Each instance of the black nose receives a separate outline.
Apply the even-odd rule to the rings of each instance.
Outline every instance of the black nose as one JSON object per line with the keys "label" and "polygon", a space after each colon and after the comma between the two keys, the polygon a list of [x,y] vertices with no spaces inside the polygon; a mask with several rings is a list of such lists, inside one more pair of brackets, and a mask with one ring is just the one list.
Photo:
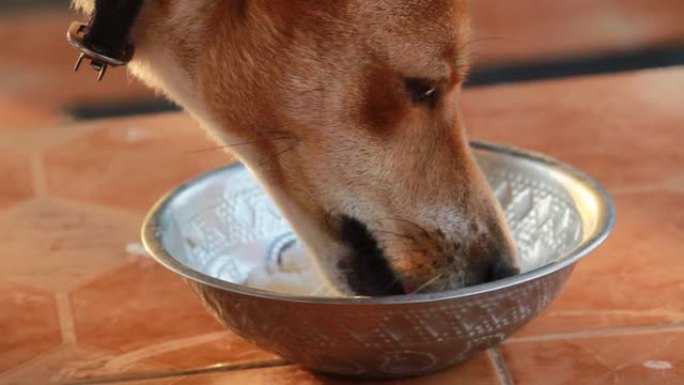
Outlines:
{"label": "black nose", "polygon": [[520,269],[504,258],[497,258],[493,261],[484,261],[476,265],[477,267],[469,269],[466,277],[465,286],[469,286],[491,282],[514,276],[520,273]]}
{"label": "black nose", "polygon": [[490,282],[514,276],[520,273],[518,262],[516,247],[512,240],[507,237],[503,227],[498,222],[492,222],[487,225],[487,235],[481,235],[473,240],[468,246],[468,255],[469,263],[467,284],[470,285]]}
{"label": "black nose", "polygon": [[517,266],[513,266],[505,260],[500,260],[495,263],[489,266],[488,271],[485,276],[485,282],[490,282],[514,276],[519,274],[520,270]]}

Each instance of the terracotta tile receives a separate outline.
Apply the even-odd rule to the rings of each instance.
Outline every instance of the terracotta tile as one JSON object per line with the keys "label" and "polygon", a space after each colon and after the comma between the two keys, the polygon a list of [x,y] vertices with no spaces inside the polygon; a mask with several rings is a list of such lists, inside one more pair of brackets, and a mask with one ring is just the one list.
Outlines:
{"label": "terracotta tile", "polygon": [[[42,107],[58,111],[62,111],[77,107],[82,107],[123,104],[131,104],[137,102],[146,103],[157,100],[164,101],[165,99],[153,93],[153,91],[131,75],[123,68],[117,68],[110,70],[101,82],[97,82],[95,72],[85,68],[75,73],[71,68],[77,56],[73,56],[60,63],[60,68],[55,68],[51,71],[45,70],[36,70],[45,81],[41,85],[24,89],[22,92],[12,94],[15,99],[22,102],[30,102]],[[70,50],[70,55],[75,55]]]}
{"label": "terracotta tile", "polygon": [[129,79],[125,70],[121,68],[110,70],[102,83],[95,80],[94,73],[86,68],[75,74],[72,68],[78,53],[66,42],[65,35],[69,22],[83,18],[68,9],[68,3],[64,3],[63,11],[51,13],[43,12],[20,13],[0,20],[0,47],[3,47],[3,60],[0,64],[0,95],[7,95],[17,100],[56,111],[64,106],[78,104],[88,104],[119,100],[150,99],[156,98],[152,91],[138,82]]}
{"label": "terracotta tile", "polygon": [[674,144],[684,142],[684,130],[680,129],[684,117],[684,111],[681,107],[684,97],[680,91],[684,81],[684,66],[670,69],[646,71],[607,76],[582,78],[551,82],[532,83],[521,85],[484,88],[466,91],[463,98],[465,120],[471,137],[510,144],[543,152],[566,161],[588,172],[609,188],[621,188],[668,183],[672,178],[681,177],[684,172],[684,146]]}
{"label": "terracotta tile", "polygon": [[243,363],[244,362],[257,362],[279,360],[279,357],[261,350],[256,349],[252,344],[237,336],[233,333],[228,331],[220,333],[215,333],[207,337],[208,342],[201,343],[184,347],[179,346],[172,350],[167,351],[150,357],[156,362],[159,362],[178,369],[201,368],[209,365]]}
{"label": "terracotta tile", "polygon": [[473,39],[486,38],[496,38],[482,40],[473,45],[476,61],[482,64],[550,59],[615,52],[623,52],[657,46],[680,45],[684,43],[684,26],[681,22],[681,16],[684,12],[684,3],[678,0],[665,0],[656,2],[645,0],[604,0],[599,3],[591,0],[567,0],[548,2],[533,0],[519,0],[512,2],[497,0],[477,0],[469,3],[472,11],[473,25],[476,35]]}
{"label": "terracotta tile", "polygon": [[62,384],[79,380],[98,379],[114,375],[139,376],[144,376],[150,373],[163,373],[169,369],[159,365],[138,361],[125,366],[118,366],[110,360],[116,356],[109,353],[90,348],[87,349],[64,345],[59,348],[51,351],[32,361],[0,377],[0,382],[4,385],[13,385]]}
{"label": "terracotta tile", "polygon": [[626,335],[616,335],[603,337],[557,340],[538,342],[514,343],[504,345],[503,353],[515,384],[526,385],[573,385],[577,384],[588,385],[618,384],[625,385],[678,385],[684,383],[684,331]]}
{"label": "terracotta tile", "polygon": [[92,133],[50,150],[44,156],[49,191],[59,196],[129,208],[144,212],[165,192],[190,178],[212,169],[231,162],[232,158],[210,140],[198,125],[184,114],[166,114],[155,116],[113,120],[102,123],[101,127]]}
{"label": "terracotta tile", "polygon": [[150,259],[142,259],[103,275],[72,293],[71,297],[78,343],[119,352],[117,362],[127,362],[142,359],[148,359],[159,362],[171,367],[186,368],[200,367],[221,363],[233,362],[258,361],[268,357],[229,332],[207,312],[183,280]]}
{"label": "terracotta tile", "polygon": [[[70,22],[79,18],[76,12],[70,12],[66,3],[63,10],[47,10],[21,13],[17,12],[10,17],[5,17],[0,20],[0,45],[4,48],[3,53],[12,62],[27,66],[35,66],[43,68],[53,67],[63,59],[71,58],[75,59],[74,50],[70,50],[66,38],[66,32]],[[50,50],[35,49],[38,45],[50,46]]]}
{"label": "terracotta tile", "polygon": [[494,367],[486,354],[481,354],[472,361],[460,366],[429,375],[408,379],[388,381],[361,381],[329,376],[317,375],[296,366],[289,366],[203,374],[183,377],[169,378],[147,381],[134,382],[131,384],[142,385],[217,385],[222,384],[261,385],[277,384],[282,385],[322,385],[365,384],[369,385],[376,384],[381,385],[385,384],[402,385],[439,385],[447,383],[457,383],[463,385],[499,385],[500,383]]}
{"label": "terracotta tile", "polygon": [[[28,67],[15,62],[3,55],[3,60],[0,64],[0,95],[4,98],[11,99],[17,101],[20,99],[22,104],[30,104],[28,98],[31,93],[38,93],[38,89],[43,82],[48,82],[49,76],[39,69]],[[55,100],[47,105],[41,104],[39,108],[51,109],[53,110],[58,103]]]}
{"label": "terracotta tile", "polygon": [[[67,142],[92,130],[92,123],[85,123],[73,124],[72,121],[65,121],[53,125],[43,126],[33,126],[29,128],[9,128],[4,130],[0,129],[0,141],[5,147],[10,147],[17,152],[21,152],[32,155],[39,154],[45,149]],[[43,169],[40,159],[40,155],[35,155],[39,160],[38,164],[41,166],[39,172]],[[41,181],[41,185],[45,184]]]}
{"label": "terracotta tile", "polygon": [[684,322],[684,266],[681,262],[681,251],[684,247],[684,240],[681,236],[684,226],[684,210],[678,209],[684,206],[684,192],[655,192],[616,195],[618,218],[614,233],[599,250],[585,258],[571,277],[569,285],[552,306],[543,315],[520,332],[517,336],[540,334],[572,332],[597,328],[618,327]]}
{"label": "terracotta tile", "polygon": [[27,103],[22,103],[10,98],[4,98],[0,97],[0,132],[9,129],[28,129],[38,127],[45,127],[57,124],[65,120],[65,117],[49,109],[43,108]]}
{"label": "terracotta tile", "polygon": [[16,152],[11,149],[4,146],[0,146],[0,180],[4,181],[0,185],[0,209],[4,208],[23,200],[30,198],[33,194],[33,184],[29,160],[27,155]]}
{"label": "terracotta tile", "polygon": [[0,279],[24,282],[35,286],[52,289],[67,289],[77,284],[80,280],[124,261],[127,257],[125,250],[127,243],[139,241],[140,218],[97,210],[84,208],[51,200],[41,200],[26,203],[0,216],[0,242],[2,253],[0,260]]}
{"label": "terracotta tile", "polygon": [[0,339],[0,373],[5,372],[38,356],[61,344],[61,335],[54,295],[35,289],[17,285],[0,283],[0,328],[2,335]]}

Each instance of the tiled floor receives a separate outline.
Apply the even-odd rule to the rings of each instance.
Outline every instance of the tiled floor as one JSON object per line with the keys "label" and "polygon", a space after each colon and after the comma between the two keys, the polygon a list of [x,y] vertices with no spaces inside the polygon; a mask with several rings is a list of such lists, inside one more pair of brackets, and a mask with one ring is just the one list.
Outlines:
{"label": "tiled floor", "polygon": [[684,44],[684,25],[681,20],[684,13],[684,2],[677,0],[650,1],[646,0],[557,0],[553,1],[537,0],[476,0],[469,3],[472,10],[476,44],[471,45],[475,61],[481,65],[495,65],[502,62],[521,62],[553,58],[564,59],[578,56],[625,52],[634,49],[652,48]]}
{"label": "tiled floor", "polygon": [[[79,124],[55,124],[37,129],[47,134],[43,137],[30,130],[0,129],[3,177],[8,174],[12,181],[0,187],[0,241],[3,257],[0,261],[0,331],[0,384],[37,384],[88,379],[95,383],[115,377],[125,382],[145,384],[333,384],[345,381],[310,374],[255,348],[224,329],[207,314],[182,281],[147,258],[126,252],[127,246],[138,242],[138,227],[146,208],[165,190],[194,175],[232,160],[213,145],[190,119],[180,113]],[[499,354],[514,384],[558,384],[684,384],[684,266],[680,259],[684,241],[684,113],[683,105],[684,67],[466,91],[463,102],[467,124],[473,138],[504,142],[542,151],[577,165],[604,182],[616,199],[619,214],[615,232],[603,247],[580,264],[565,291],[548,310],[496,351],[485,354],[463,367],[401,383],[435,384],[458,380],[465,384],[499,384],[501,380],[492,358]],[[231,371],[237,363],[257,368]]]}
{"label": "tiled floor", "polygon": [[[0,385],[25,385],[80,382],[153,385],[182,384],[343,384],[344,380],[311,374],[256,348],[221,327],[204,310],[182,281],[136,251],[139,227],[146,208],[166,190],[194,175],[231,161],[183,113],[79,123],[62,112],[70,105],[151,98],[152,93],[126,78],[125,71],[114,71],[98,86],[90,72],[70,73],[74,53],[64,42],[64,27],[74,16],[62,13],[0,18],[0,224]],[[587,170],[609,188],[618,205],[618,223],[608,242],[579,265],[562,295],[549,309],[499,349],[483,354],[468,364],[429,376],[396,382],[400,384],[531,385],[574,384],[684,385],[684,266],[681,256],[684,240],[684,67],[616,75],[468,90],[463,99],[466,121],[473,138],[503,142],[545,152]],[[510,36],[510,40],[481,40],[482,62],[514,61],[619,50],[684,41],[681,0],[573,2],[478,0],[472,2],[481,37]],[[49,49],[36,50],[36,41]]]}

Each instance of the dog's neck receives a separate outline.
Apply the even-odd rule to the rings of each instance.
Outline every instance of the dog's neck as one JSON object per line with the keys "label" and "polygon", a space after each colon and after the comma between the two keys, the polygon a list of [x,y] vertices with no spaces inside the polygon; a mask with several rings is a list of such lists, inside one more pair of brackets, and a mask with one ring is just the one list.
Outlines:
{"label": "dog's neck", "polygon": [[[203,1],[184,1],[173,7],[164,7],[165,1],[145,1],[138,22],[134,27],[131,37],[136,48],[135,56],[128,66],[129,71],[140,80],[181,106],[216,136],[219,132],[216,128],[203,100],[196,77],[195,61],[192,56],[201,44],[195,44],[197,40],[201,40],[206,28],[203,19],[207,16],[200,11]],[[179,53],[179,43],[191,47],[182,54]],[[179,37],[179,31],[193,31],[193,33],[185,33]],[[185,63],[181,63],[183,55],[187,57]],[[223,140],[229,138],[219,137]]]}
{"label": "dog's neck", "polygon": [[[252,36],[252,29],[242,25],[248,3],[251,19],[259,18],[259,25],[268,30],[270,13],[262,10],[262,3],[258,1],[232,0],[227,2],[207,0],[199,1],[161,0],[146,0],[132,32],[132,39],[137,51],[127,68],[133,75],[174,102],[181,106],[197,120],[216,139],[224,144],[244,141],[252,132],[238,132],[232,127],[225,127],[226,121],[245,121],[244,126],[258,126],[259,122],[250,122],[251,110],[229,111],[233,116],[225,120],[225,109],[217,114],[215,101],[208,100],[220,78],[231,77],[240,80],[233,83],[248,82],[240,71],[244,66],[241,60],[249,59],[250,50],[258,49],[264,36],[262,29],[258,38]],[[234,46],[234,55],[215,57],[205,51],[212,48],[208,42],[220,41],[225,45]],[[251,154],[237,150],[236,155],[242,159]],[[231,96],[225,95],[229,101]]]}

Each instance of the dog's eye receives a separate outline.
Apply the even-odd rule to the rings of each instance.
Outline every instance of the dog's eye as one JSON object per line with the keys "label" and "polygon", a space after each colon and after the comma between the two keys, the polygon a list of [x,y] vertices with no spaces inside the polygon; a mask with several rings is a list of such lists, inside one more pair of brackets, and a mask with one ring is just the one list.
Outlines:
{"label": "dog's eye", "polygon": [[427,104],[431,106],[436,102],[439,96],[439,83],[432,80],[417,78],[409,78],[404,79],[405,87],[413,103],[420,104]]}

